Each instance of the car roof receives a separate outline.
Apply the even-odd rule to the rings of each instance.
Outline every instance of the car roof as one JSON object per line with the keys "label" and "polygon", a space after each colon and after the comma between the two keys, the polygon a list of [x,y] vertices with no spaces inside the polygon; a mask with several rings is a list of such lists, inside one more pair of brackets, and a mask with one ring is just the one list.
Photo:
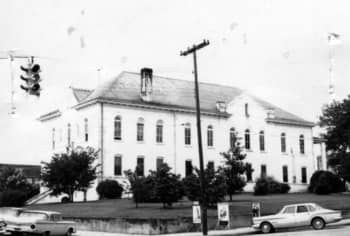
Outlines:
{"label": "car roof", "polygon": [[60,212],[50,211],[36,210],[24,210],[21,212],[36,213],[40,213],[50,215],[57,214],[61,214]]}
{"label": "car roof", "polygon": [[284,207],[298,206],[301,205],[315,205],[315,203],[295,203],[297,204],[293,204],[285,205]]}

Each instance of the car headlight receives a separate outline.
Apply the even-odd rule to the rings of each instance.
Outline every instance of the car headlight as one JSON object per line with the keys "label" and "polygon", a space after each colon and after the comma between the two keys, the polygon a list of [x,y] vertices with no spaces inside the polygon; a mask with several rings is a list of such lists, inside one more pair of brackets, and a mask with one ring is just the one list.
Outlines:
{"label": "car headlight", "polygon": [[33,231],[36,227],[33,223],[31,226],[30,224],[30,227]]}
{"label": "car headlight", "polygon": [[0,222],[0,227],[5,227],[7,224],[3,221]]}

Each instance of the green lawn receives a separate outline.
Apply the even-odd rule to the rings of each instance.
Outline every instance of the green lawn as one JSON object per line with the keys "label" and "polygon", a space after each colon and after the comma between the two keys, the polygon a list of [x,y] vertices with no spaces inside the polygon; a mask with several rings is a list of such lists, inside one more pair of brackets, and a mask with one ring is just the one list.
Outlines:
{"label": "green lawn", "polygon": [[[140,204],[139,208],[135,208],[135,205],[132,200],[124,199],[120,199],[118,200],[104,200],[91,202],[81,203],[55,204],[49,204],[33,205],[26,208],[33,209],[59,211],[66,217],[81,217],[104,218],[136,218],[140,219],[157,218],[165,219],[183,217],[192,217],[191,201],[182,201],[178,203],[175,203],[172,209],[163,209],[161,203],[149,204]],[[251,194],[239,194],[235,195],[231,204],[231,215],[246,215],[250,214],[252,202],[260,202],[263,215],[277,212],[283,205],[295,203],[308,202],[315,202],[327,208],[343,210],[350,210],[350,195],[341,194],[323,195],[317,195],[305,193],[299,193],[295,194],[284,194],[261,196],[255,196]],[[208,216],[216,217],[217,215],[216,209],[209,209]]]}

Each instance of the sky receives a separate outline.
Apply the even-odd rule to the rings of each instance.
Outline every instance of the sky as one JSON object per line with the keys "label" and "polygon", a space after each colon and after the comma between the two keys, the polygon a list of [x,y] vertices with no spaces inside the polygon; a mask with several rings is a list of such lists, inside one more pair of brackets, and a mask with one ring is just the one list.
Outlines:
{"label": "sky", "polygon": [[42,114],[63,106],[68,106],[69,87],[86,88],[91,89],[123,71],[132,71],[137,72],[143,67],[153,67],[154,74],[188,80],[193,80],[193,64],[192,57],[181,57],[179,52],[205,39],[210,40],[210,45],[198,52],[199,81],[215,83],[237,87],[266,100],[307,120],[317,122],[323,106],[328,102],[329,64],[329,46],[327,42],[327,33],[332,32],[341,35],[341,44],[333,47],[334,63],[335,90],[338,99],[346,98],[350,90],[350,69],[350,29],[346,23],[350,22],[349,3],[345,0],[232,0],[228,1],[184,0],[171,1],[167,0],[128,1],[116,0],[84,0],[80,1],[62,0],[1,0],[0,5],[0,57],[10,50],[15,50],[19,54],[29,54],[35,56],[42,69],[42,90],[40,98],[26,95],[19,87],[21,83],[19,66],[27,63],[25,59],[17,59],[13,61],[16,115],[10,115],[11,88],[10,69],[8,60],[0,60],[0,143],[0,163],[13,163],[39,164],[41,160],[50,160],[42,156],[43,144],[49,142],[43,138],[41,125],[35,119]]}

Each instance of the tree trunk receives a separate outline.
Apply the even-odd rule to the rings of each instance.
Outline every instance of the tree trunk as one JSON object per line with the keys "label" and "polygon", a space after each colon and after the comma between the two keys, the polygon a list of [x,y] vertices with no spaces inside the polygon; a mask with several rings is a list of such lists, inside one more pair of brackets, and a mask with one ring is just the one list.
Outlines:
{"label": "tree trunk", "polygon": [[229,194],[230,202],[232,202],[232,194]]}

